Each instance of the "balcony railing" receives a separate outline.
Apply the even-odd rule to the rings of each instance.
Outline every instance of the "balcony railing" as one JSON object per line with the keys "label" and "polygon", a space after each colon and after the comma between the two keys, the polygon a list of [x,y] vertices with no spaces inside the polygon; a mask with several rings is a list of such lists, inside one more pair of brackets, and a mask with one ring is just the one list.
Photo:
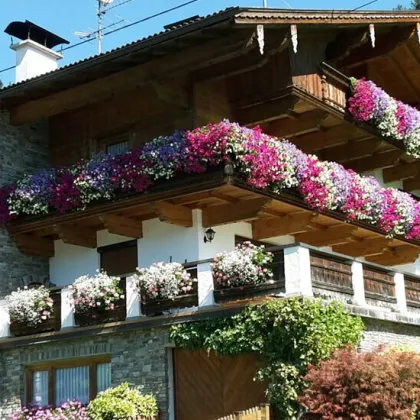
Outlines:
{"label": "balcony railing", "polygon": [[[420,276],[391,270],[375,264],[363,262],[347,256],[330,252],[325,252],[304,244],[293,244],[285,246],[278,246],[266,249],[274,254],[272,269],[274,274],[272,282],[268,284],[244,286],[230,289],[221,289],[217,287],[212,275],[211,266],[211,259],[192,262],[183,265],[198,280],[193,293],[168,301],[142,301],[137,291],[134,277],[128,274],[122,279],[122,286],[126,289],[125,297],[107,319],[99,319],[94,324],[137,320],[143,317],[196,310],[223,305],[229,302],[247,301],[251,299],[263,296],[285,297],[299,295],[309,297],[320,296],[352,303],[353,308],[361,308],[364,312],[369,311],[399,314],[399,319],[404,315],[420,325]],[[51,331],[74,329],[89,325],[74,316],[68,297],[70,291],[67,287],[51,289],[54,302],[55,316],[51,321]],[[5,339],[13,336],[34,334],[39,331],[30,330],[25,334],[10,330],[9,318],[4,306],[0,306],[0,338]]]}

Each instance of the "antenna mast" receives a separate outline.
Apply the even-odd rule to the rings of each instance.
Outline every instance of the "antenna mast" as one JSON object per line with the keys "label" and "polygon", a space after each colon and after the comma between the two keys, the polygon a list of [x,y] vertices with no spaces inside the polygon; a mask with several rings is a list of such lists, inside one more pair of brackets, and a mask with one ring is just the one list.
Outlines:
{"label": "antenna mast", "polygon": [[267,0],[263,0],[263,7],[266,8],[268,7],[267,2]]}
{"label": "antenna mast", "polygon": [[97,33],[98,47],[98,53],[101,54],[102,52],[102,45],[103,33],[102,20],[103,8],[104,4],[103,4],[102,0],[98,0],[98,7],[97,11],[98,25]]}

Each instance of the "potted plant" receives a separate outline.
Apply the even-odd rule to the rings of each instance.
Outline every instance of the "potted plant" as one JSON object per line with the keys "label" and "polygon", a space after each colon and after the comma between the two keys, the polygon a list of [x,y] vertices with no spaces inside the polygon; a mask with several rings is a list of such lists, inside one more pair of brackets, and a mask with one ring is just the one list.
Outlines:
{"label": "potted plant", "polygon": [[212,265],[212,270],[215,286],[215,301],[226,300],[232,297],[244,297],[254,295],[260,292],[276,288],[277,286],[273,280],[273,273],[270,267],[273,261],[273,255],[269,252],[265,252],[264,246],[257,246],[248,241],[238,245],[232,252],[224,252],[217,255],[214,259]]}
{"label": "potted plant", "polygon": [[198,298],[196,286],[196,279],[192,279],[190,274],[184,268],[180,263],[168,263],[160,262],[152,265],[151,267],[138,269],[136,275],[138,289],[141,297],[142,307],[142,313],[148,315],[162,312],[174,308],[194,306],[198,304]]}
{"label": "potted plant", "polygon": [[70,291],[70,298],[72,301],[76,324],[80,326],[84,326],[124,320],[126,315],[125,302],[125,296],[121,287],[121,279],[109,276],[104,272],[99,272],[94,276],[85,275],[80,277],[69,287]]}
{"label": "potted plant", "polygon": [[26,289],[19,289],[6,296],[7,305],[10,318],[10,328],[12,333],[16,336],[21,336],[26,335],[59,329],[60,319],[54,316],[54,304],[53,300],[50,296],[49,290],[42,286],[38,288]]}

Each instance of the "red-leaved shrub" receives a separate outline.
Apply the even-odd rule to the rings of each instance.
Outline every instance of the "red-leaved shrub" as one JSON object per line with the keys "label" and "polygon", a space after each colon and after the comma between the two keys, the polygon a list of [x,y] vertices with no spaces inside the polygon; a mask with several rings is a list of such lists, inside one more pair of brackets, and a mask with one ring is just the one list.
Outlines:
{"label": "red-leaved shrub", "polygon": [[407,420],[420,419],[420,354],[406,351],[396,351],[364,353],[358,354],[352,349],[346,349],[338,352],[329,360],[322,362],[318,367],[312,366],[305,377],[308,387],[304,395],[298,400],[308,410],[303,419],[338,419],[381,420],[390,419]]}

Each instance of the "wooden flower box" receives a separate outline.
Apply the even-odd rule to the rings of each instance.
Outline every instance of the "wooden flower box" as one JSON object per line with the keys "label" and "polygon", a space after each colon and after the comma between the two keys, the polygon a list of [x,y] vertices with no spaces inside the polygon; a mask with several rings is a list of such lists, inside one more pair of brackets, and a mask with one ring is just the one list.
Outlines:
{"label": "wooden flower box", "polygon": [[268,283],[256,285],[246,285],[237,287],[227,288],[218,288],[214,290],[214,298],[216,303],[222,303],[222,302],[238,300],[254,297],[266,295],[273,293],[283,287],[283,282],[279,281],[275,281],[274,283]]}
{"label": "wooden flower box", "polygon": [[100,310],[96,309],[92,309],[88,311],[80,313],[75,312],[75,322],[77,326],[82,327],[93,325],[98,325],[113,322],[125,321],[126,317],[126,308],[125,299],[121,299],[120,301],[116,303],[114,310],[110,311]]}
{"label": "wooden flower box", "polygon": [[170,311],[172,309],[187,308],[195,306],[198,306],[198,293],[192,293],[185,295],[181,296],[177,296],[174,300],[170,299],[142,299],[141,306],[141,310],[142,314],[148,316],[160,314],[164,312]]}
{"label": "wooden flower box", "polygon": [[61,327],[61,289],[57,289],[50,292],[50,296],[53,300],[53,316],[35,327],[29,326],[25,323],[11,322],[10,327],[10,332],[16,337],[38,334],[46,332],[59,331]]}

